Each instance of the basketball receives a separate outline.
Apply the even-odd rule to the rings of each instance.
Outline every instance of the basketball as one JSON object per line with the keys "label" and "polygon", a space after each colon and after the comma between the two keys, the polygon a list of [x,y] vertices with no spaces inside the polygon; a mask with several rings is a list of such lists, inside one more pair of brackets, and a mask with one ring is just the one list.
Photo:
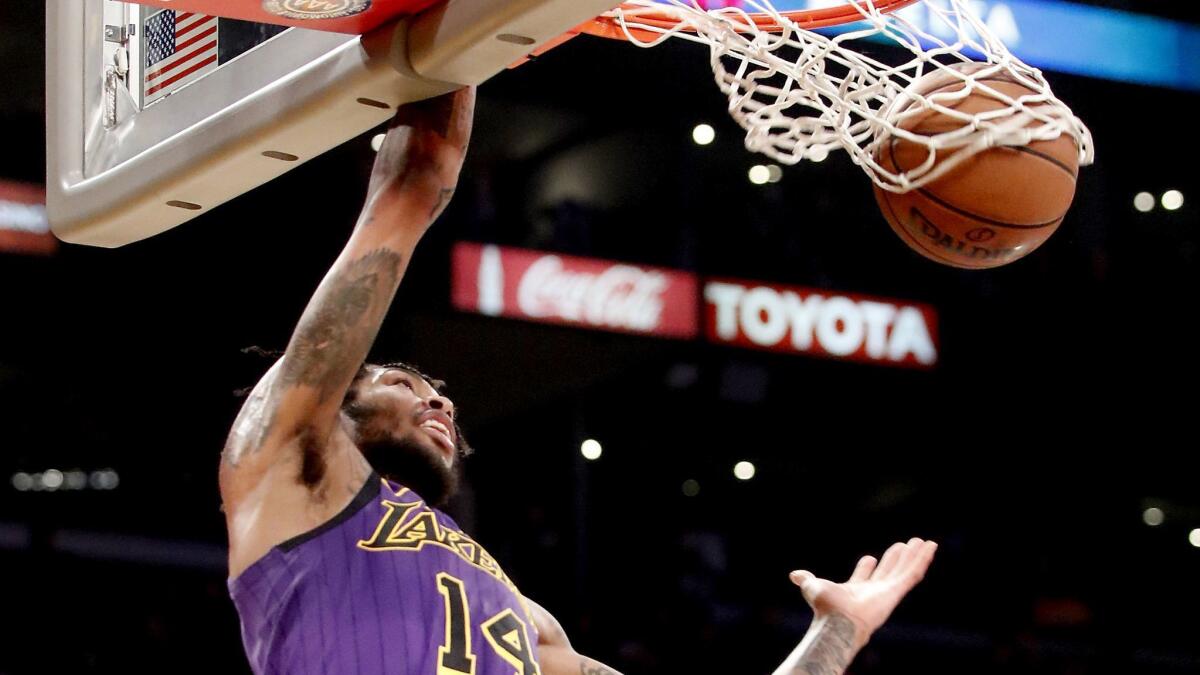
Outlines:
{"label": "basketball", "polygon": [[[1016,261],[1037,249],[1059,228],[1074,198],[1079,164],[1077,143],[1066,133],[1055,140],[1035,141],[1026,147],[1003,146],[986,149],[925,186],[900,195],[875,186],[875,195],[882,212],[895,233],[913,250],[927,258],[949,266],[970,269],[994,268]],[[912,170],[929,160],[929,152],[935,152],[932,167],[949,160],[958,149],[934,150],[893,135],[881,139],[874,156],[884,169],[893,172]],[[963,122],[935,109],[897,121],[917,100],[903,93],[887,116],[897,127],[925,137],[957,129]],[[1010,104],[993,93],[979,88],[961,99],[938,102],[949,109],[972,115],[1007,108]],[[926,95],[961,92],[968,82],[940,69],[915,81],[906,92]],[[1004,72],[976,79],[981,84],[1013,99],[1038,94]],[[984,64],[962,63],[951,67],[968,72],[982,68]]]}

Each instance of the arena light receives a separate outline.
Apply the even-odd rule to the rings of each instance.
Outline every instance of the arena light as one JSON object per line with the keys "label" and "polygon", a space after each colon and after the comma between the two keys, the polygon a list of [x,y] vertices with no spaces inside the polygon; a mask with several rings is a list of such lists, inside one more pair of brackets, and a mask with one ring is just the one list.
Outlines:
{"label": "arena light", "polygon": [[1183,206],[1184,198],[1183,193],[1175,189],[1165,192],[1162,198],[1162,204],[1165,209],[1169,211],[1174,211],[1179,209]]}
{"label": "arena light", "polygon": [[781,167],[775,164],[767,165],[768,173],[768,182],[773,183],[777,183],[781,181],[783,176],[783,171]]}
{"label": "arena light", "polygon": [[756,472],[754,464],[748,461],[740,461],[735,466],[733,471],[735,476],[740,480],[747,481],[753,478]]}
{"label": "arena light", "polygon": [[372,150],[376,152],[379,152],[385,139],[386,135],[384,134],[377,134],[372,138],[371,143]]}
{"label": "arena light", "polygon": [[756,185],[763,185],[770,181],[770,170],[765,165],[756,165],[750,168],[748,175],[750,182]]}
{"label": "arena light", "polygon": [[682,488],[682,493],[688,497],[694,497],[698,495],[700,491],[700,486],[697,480],[691,479],[683,481]]}
{"label": "arena light", "polygon": [[1200,548],[1200,528],[1196,528],[1191,531],[1189,535],[1189,542],[1195,547]]}
{"label": "arena light", "polygon": [[79,470],[66,471],[64,484],[65,488],[71,490],[81,490],[87,487],[87,474]]}
{"label": "arena light", "polygon": [[1156,201],[1153,195],[1148,192],[1141,192],[1136,195],[1134,199],[1134,206],[1137,211],[1144,213],[1151,212],[1155,207]]}
{"label": "arena light", "polygon": [[112,490],[117,488],[119,484],[119,474],[115,471],[110,469],[106,469],[92,472],[89,478],[89,484],[93,489],[102,490]]}
{"label": "arena light", "polygon": [[711,125],[705,124],[699,124],[693,129],[692,138],[697,145],[706,146],[711,144],[715,139],[715,130]]}
{"label": "arena light", "polygon": [[1165,515],[1163,511],[1156,507],[1149,507],[1143,513],[1143,520],[1146,525],[1153,527],[1161,525],[1164,521]]}
{"label": "arena light", "polygon": [[45,489],[49,491],[55,491],[63,485],[64,479],[63,473],[61,471],[54,469],[50,469],[43,473],[42,478],[42,482]]}
{"label": "arena light", "polygon": [[31,490],[33,486],[33,479],[29,474],[22,472],[18,472],[12,476],[11,482],[13,487],[18,491],[23,492]]}
{"label": "arena light", "polygon": [[582,456],[592,461],[599,459],[602,454],[602,447],[600,443],[593,439],[588,439],[583,441],[580,448]]}
{"label": "arena light", "polygon": [[10,480],[13,488],[19,492],[38,491],[56,492],[61,491],[80,491],[90,488],[96,490],[113,490],[119,485],[119,475],[112,469],[95,470],[90,474],[77,468],[65,471],[54,469],[32,473],[20,472],[13,474]]}

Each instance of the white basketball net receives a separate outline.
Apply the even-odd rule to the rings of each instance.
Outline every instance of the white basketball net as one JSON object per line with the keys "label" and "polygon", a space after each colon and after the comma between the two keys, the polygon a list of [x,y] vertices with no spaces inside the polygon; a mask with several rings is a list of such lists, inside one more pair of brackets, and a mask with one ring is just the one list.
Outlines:
{"label": "white basketball net", "polygon": [[[708,44],[716,82],[728,98],[730,115],[746,130],[745,147],[787,164],[824,159],[832,149],[843,148],[880,188],[902,193],[928,184],[979,152],[995,146],[1018,146],[1068,135],[1076,141],[1081,166],[1093,162],[1091,131],[1052,92],[1041,72],[1017,59],[965,5],[966,0],[929,0],[892,14],[880,13],[869,0],[862,7],[852,0],[833,0],[826,5],[855,5],[863,18],[833,37],[802,29],[764,0],[745,0],[749,10],[771,16],[782,29],[763,30],[742,7],[708,10],[682,0],[634,0],[611,12],[633,43],[650,48],[673,36]],[[924,164],[898,174],[887,169],[874,159],[877,147],[892,135],[930,148]],[[902,120],[934,110],[962,122],[961,127],[933,135],[918,135],[897,127]],[[913,82],[937,69],[966,83],[928,96],[904,92]],[[910,61],[891,66],[864,53],[867,38],[907,50]],[[972,115],[951,108],[975,91],[1002,101],[1000,109]],[[1037,93],[1015,99],[979,81],[998,76],[1016,81]],[[639,22],[639,14],[677,17],[679,25],[671,29]],[[984,62],[971,73],[946,67],[948,63]],[[655,40],[639,39],[632,30],[656,32]],[[909,18],[926,19],[922,28]],[[886,55],[897,50],[871,49]]]}

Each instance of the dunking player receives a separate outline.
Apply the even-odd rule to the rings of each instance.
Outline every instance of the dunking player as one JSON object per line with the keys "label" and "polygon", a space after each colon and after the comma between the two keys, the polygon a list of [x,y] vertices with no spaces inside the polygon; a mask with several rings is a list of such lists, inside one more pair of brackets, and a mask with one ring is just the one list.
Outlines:
{"label": "dunking player", "polygon": [[[448,203],[456,184],[472,126],[474,90],[466,90],[400,109],[377,157],[364,208],[349,241],[309,303],[283,355],[256,386],[232,427],[219,472],[230,543],[230,591],[241,618],[243,642],[254,671],[260,674],[403,675],[601,675],[615,672],[575,652],[554,617],[521,594],[492,556],[436,507],[454,490],[459,462],[468,450],[440,384],[406,365],[379,366],[363,364],[419,239]],[[791,575],[816,615],[812,628],[776,673],[840,674],[909,590],[924,576],[936,545],[915,539],[892,546],[879,561],[864,557],[848,582],[837,584],[800,571]]]}

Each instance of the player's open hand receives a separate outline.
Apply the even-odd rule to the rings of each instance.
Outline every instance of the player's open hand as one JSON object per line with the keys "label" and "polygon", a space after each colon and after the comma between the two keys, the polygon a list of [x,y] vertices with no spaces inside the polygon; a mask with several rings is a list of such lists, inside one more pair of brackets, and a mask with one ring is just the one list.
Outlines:
{"label": "player's open hand", "polygon": [[368,193],[369,201],[402,199],[405,208],[420,214],[419,222],[431,223],[444,209],[454,192],[470,139],[475,105],[475,87],[467,87],[444,95],[401,106],[394,117],[375,161]]}
{"label": "player's open hand", "polygon": [[937,546],[934,542],[914,538],[905,543],[896,543],[888,549],[880,560],[867,556],[861,559],[851,577],[844,583],[838,583],[817,577],[804,570],[792,572],[790,578],[801,590],[805,599],[813,609],[817,620],[839,614],[849,619],[855,624],[857,647],[865,645],[869,638],[888,618],[899,603],[912,588],[922,580],[933,559]]}

